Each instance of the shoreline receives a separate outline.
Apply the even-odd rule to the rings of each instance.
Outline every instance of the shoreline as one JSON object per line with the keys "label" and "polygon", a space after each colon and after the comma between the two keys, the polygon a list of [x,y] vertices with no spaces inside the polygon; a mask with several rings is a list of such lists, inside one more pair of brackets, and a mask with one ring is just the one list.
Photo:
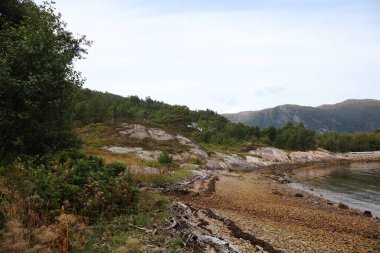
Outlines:
{"label": "shoreline", "polygon": [[348,162],[342,163],[336,163],[320,164],[320,165],[291,168],[287,170],[286,175],[290,180],[288,186],[294,189],[303,191],[313,195],[317,197],[320,197],[332,202],[336,205],[342,204],[347,206],[347,207],[364,213],[368,216],[372,216],[374,218],[380,218],[380,206],[372,203],[359,200],[352,197],[346,193],[320,188],[316,186],[310,185],[306,182],[297,181],[294,176],[298,174],[314,168],[322,170],[337,166],[341,166],[357,164],[380,163],[378,160],[364,161],[353,160]]}
{"label": "shoreline", "polygon": [[[301,170],[320,169],[328,169],[335,166],[342,166],[354,164],[376,163],[380,163],[380,160],[354,160],[342,162],[328,163],[321,163],[311,164],[304,166],[299,166],[289,167],[285,169],[287,171],[283,174],[289,180],[288,185],[289,187],[294,189],[303,191],[307,193],[327,200],[332,202],[338,206],[340,204],[347,205],[348,208],[362,212],[375,218],[380,218],[380,209],[379,205],[376,205],[369,202],[365,202],[361,201],[351,198],[348,194],[331,191],[326,189],[322,189],[308,184],[305,182],[298,182],[294,181],[294,175],[301,172]],[[355,201],[361,203],[354,203]]]}
{"label": "shoreline", "polygon": [[[380,220],[373,218],[368,218],[353,208],[342,209],[325,199],[297,189],[293,189],[285,183],[281,183],[278,179],[284,175],[285,170],[270,170],[259,170],[249,173],[242,173],[222,171],[211,172],[220,179],[215,182],[215,192],[204,195],[200,194],[195,195],[183,194],[172,196],[177,200],[187,203],[197,208],[209,209],[224,218],[232,221],[243,231],[271,244],[272,246],[285,252],[359,252],[380,252]],[[240,249],[240,252],[254,252],[242,238],[233,238],[233,245]],[[216,235],[222,237],[228,237],[225,230],[222,234],[223,229],[215,228]]]}
{"label": "shoreline", "polygon": [[[302,191],[315,196],[318,197],[322,198],[328,201],[332,202],[333,205],[338,206],[341,204],[345,205],[348,208],[354,210],[352,211],[357,211],[363,214],[366,212],[366,215],[371,215],[371,217],[376,219],[380,218],[380,213],[379,209],[377,205],[373,205],[373,206],[369,203],[357,204],[350,202],[350,199],[343,197],[344,198],[335,197],[336,193],[330,191],[317,188],[312,188],[312,190],[311,191],[311,186],[305,184],[299,183],[289,183],[288,186],[293,189]],[[368,205],[366,206],[363,205]],[[369,211],[370,213],[367,212]]]}

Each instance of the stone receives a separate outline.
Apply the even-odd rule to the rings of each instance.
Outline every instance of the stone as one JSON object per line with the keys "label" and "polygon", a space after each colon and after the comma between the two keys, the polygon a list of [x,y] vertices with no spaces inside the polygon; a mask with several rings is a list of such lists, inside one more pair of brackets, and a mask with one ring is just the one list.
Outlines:
{"label": "stone", "polygon": [[301,197],[302,199],[303,195],[304,194],[299,193],[296,193],[295,196],[296,197]]}
{"label": "stone", "polygon": [[172,156],[174,161],[183,161],[183,157],[181,155],[177,154]]}
{"label": "stone", "polygon": [[191,153],[197,156],[201,159],[205,159],[208,158],[208,154],[204,151],[198,148],[192,148],[190,149],[190,153]]}
{"label": "stone", "polygon": [[102,147],[102,149],[106,150],[112,153],[123,154],[133,153],[140,152],[143,150],[141,147],[121,147],[113,146],[109,147],[105,146],[106,147]]}
{"label": "stone", "polygon": [[263,165],[263,162],[261,158],[252,156],[247,156],[245,157],[247,162],[251,164],[258,165]]}
{"label": "stone", "polygon": [[372,217],[372,215],[371,211],[367,210],[363,212],[363,215],[367,217]]}
{"label": "stone", "polygon": [[276,148],[270,147],[261,147],[254,150],[252,150],[248,152],[249,154],[257,156],[262,158],[263,161],[265,161],[273,163],[282,163],[289,162],[289,158],[287,153],[284,151]]}
{"label": "stone", "polygon": [[279,179],[278,177],[278,181],[281,185],[282,184],[290,183],[290,180],[285,177],[280,177]]}
{"label": "stone", "polygon": [[131,137],[132,138],[136,138],[141,140],[146,138],[149,137],[145,127],[141,125],[137,124],[133,124],[123,123],[121,126],[125,129],[118,132],[120,134]]}
{"label": "stone", "polygon": [[182,161],[188,161],[195,160],[199,157],[194,154],[187,152],[183,152],[182,154],[181,152]]}
{"label": "stone", "polygon": [[195,148],[199,147],[195,144],[189,139],[185,137],[180,135],[177,135],[175,136],[177,140],[178,140],[180,144],[190,146]]}
{"label": "stone", "polygon": [[211,170],[226,170],[230,168],[222,161],[215,159],[207,159],[206,163],[205,168]]}
{"label": "stone", "polygon": [[227,166],[228,170],[232,171],[236,171],[247,172],[252,171],[257,167],[254,167],[248,163],[242,158],[236,155],[231,155],[219,153],[217,153],[213,156],[220,160]]}
{"label": "stone", "polygon": [[153,139],[160,141],[164,141],[173,140],[174,138],[174,137],[163,130],[155,128],[149,128],[148,130],[149,136]]}
{"label": "stone", "polygon": [[155,151],[149,151],[144,150],[136,152],[136,156],[137,156],[143,159],[148,160],[157,160],[159,156],[162,152],[157,150]]}

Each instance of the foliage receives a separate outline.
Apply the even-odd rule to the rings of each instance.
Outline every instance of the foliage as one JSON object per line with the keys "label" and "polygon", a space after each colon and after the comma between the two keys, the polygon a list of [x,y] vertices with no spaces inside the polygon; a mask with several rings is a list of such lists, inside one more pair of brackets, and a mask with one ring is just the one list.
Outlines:
{"label": "foliage", "polygon": [[[377,133],[329,133],[321,134],[307,128],[302,124],[289,123],[280,128],[270,127],[261,129],[257,126],[250,126],[239,123],[233,123],[212,110],[205,110],[191,111],[187,107],[173,106],[147,98],[142,100],[136,96],[124,97],[93,91],[85,89],[81,93],[81,98],[76,108],[76,119],[78,123],[83,124],[94,122],[110,122],[127,120],[139,122],[141,124],[150,124],[167,129],[172,132],[179,132],[186,135],[197,142],[214,148],[219,146],[218,150],[235,150],[263,145],[267,145],[290,150],[312,150],[319,147],[333,151],[356,151],[379,150],[380,146]],[[104,128],[104,124],[91,124],[81,129],[82,136],[86,136],[91,131],[95,133],[97,128]],[[92,143],[85,143],[91,146],[105,145],[100,134],[94,135],[90,138],[84,138]],[[128,142],[126,146],[139,146],[149,150],[157,147],[158,143],[136,143]],[[184,148],[173,146],[173,150],[164,150],[170,152]],[[121,143],[115,143],[107,136],[108,145],[111,140],[114,145]],[[113,111],[112,117],[107,116],[109,111]]]}
{"label": "foliage", "polygon": [[72,33],[66,30],[66,25],[61,20],[61,16],[54,14],[54,9],[48,4],[38,6],[30,0],[3,0],[0,6],[0,123],[0,140],[1,144],[0,151],[1,155],[20,154],[42,154],[55,151],[66,147],[75,145],[75,137],[72,126],[74,103],[75,97],[82,84],[83,80],[78,72],[74,70],[74,60],[79,59],[87,52],[82,46],[90,44],[84,37],[76,38]]}
{"label": "foliage", "polygon": [[[15,246],[20,253],[29,250],[37,252],[54,252],[68,240],[69,252],[105,252],[125,245],[131,246],[125,241],[132,237],[125,232],[136,234],[128,224],[150,227],[168,217],[167,207],[169,197],[145,191],[140,191],[139,187],[161,185],[175,182],[188,176],[189,172],[180,170],[169,174],[159,175],[149,175],[145,178],[135,175],[129,174],[125,164],[117,162],[105,165],[102,159],[75,152],[65,152],[48,158],[44,157],[38,166],[31,160],[18,160],[7,166],[0,166],[0,230],[0,251],[14,252]],[[104,239],[105,233],[108,237],[101,244],[91,243],[91,239],[97,242]],[[61,231],[66,231],[70,235],[67,239]],[[116,238],[123,239],[119,243],[115,242]],[[151,238],[152,242],[159,238]]]}
{"label": "foliage", "polygon": [[130,210],[132,210],[139,194],[139,190],[136,186],[132,177],[121,164],[114,164],[110,167],[105,166],[103,162],[100,158],[75,154],[71,155],[65,154],[54,160],[50,160],[39,166],[35,166],[32,164],[19,164],[16,166],[12,166],[13,173],[17,173],[21,182],[16,185],[19,189],[39,197],[42,201],[44,208],[50,212],[58,214],[62,206],[66,206],[66,210],[89,217],[94,221],[100,217],[114,215]]}
{"label": "foliage", "polygon": [[331,133],[321,134],[317,136],[317,140],[318,146],[322,147],[333,152],[346,152],[351,151],[355,152],[364,151],[373,151],[380,150],[380,134],[378,131],[372,132],[374,133],[363,132],[348,134],[350,133],[335,133],[337,132]]}
{"label": "foliage", "polygon": [[284,149],[297,150],[311,150],[315,149],[315,132],[311,130],[305,128],[302,123],[296,126],[289,122],[288,124],[281,128],[276,131],[275,137],[273,142],[275,147],[279,147]]}
{"label": "foliage", "polygon": [[173,163],[173,157],[166,152],[162,152],[164,153],[161,153],[158,159],[158,162],[163,165],[169,165]]}

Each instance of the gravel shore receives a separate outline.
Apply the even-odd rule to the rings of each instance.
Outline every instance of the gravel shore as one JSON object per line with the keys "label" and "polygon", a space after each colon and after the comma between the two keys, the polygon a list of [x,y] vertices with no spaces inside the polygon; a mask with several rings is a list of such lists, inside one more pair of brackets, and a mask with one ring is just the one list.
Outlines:
{"label": "gravel shore", "polygon": [[[181,196],[182,200],[201,208],[209,208],[219,215],[231,220],[244,231],[268,242],[275,247],[285,252],[316,252],[320,253],[333,252],[380,252],[380,220],[367,217],[354,209],[342,209],[326,200],[291,188],[274,180],[272,176],[263,171],[251,173],[218,172],[219,181],[216,182],[216,191],[210,196]],[[253,252],[250,248],[240,247],[241,252]],[[241,247],[245,242],[241,239]]]}

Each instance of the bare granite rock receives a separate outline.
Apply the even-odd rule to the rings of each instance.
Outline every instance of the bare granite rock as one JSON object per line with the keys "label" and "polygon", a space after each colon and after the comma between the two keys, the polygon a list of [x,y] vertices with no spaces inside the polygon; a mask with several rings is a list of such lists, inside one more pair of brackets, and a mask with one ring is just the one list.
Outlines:
{"label": "bare granite rock", "polygon": [[141,150],[143,151],[140,151],[136,152],[136,156],[142,159],[147,160],[158,160],[159,157],[162,152],[157,150],[153,151]]}
{"label": "bare granite rock", "polygon": [[251,171],[254,169],[253,166],[248,163],[247,162],[246,160],[236,155],[231,155],[219,153],[216,153],[215,157],[224,162],[229,170],[234,171],[239,171],[244,172]]}
{"label": "bare granite rock", "polygon": [[228,167],[226,163],[217,159],[211,158],[210,158],[206,160],[206,163],[205,168],[209,170],[228,170],[229,167]]}
{"label": "bare granite rock", "polygon": [[135,153],[143,151],[144,150],[140,147],[125,147],[109,146],[111,147],[106,146],[101,149],[103,149],[109,151],[112,153],[122,154]]}
{"label": "bare granite rock", "polygon": [[191,153],[197,156],[201,159],[206,159],[208,158],[208,154],[203,150],[202,150],[199,148],[191,148],[190,150],[190,154]]}
{"label": "bare granite rock", "polygon": [[249,154],[255,155],[262,158],[265,162],[266,161],[274,163],[282,163],[289,162],[290,159],[289,158],[287,152],[283,151],[283,150],[271,147],[261,147],[254,150],[249,151]]}
{"label": "bare granite rock", "polygon": [[267,166],[272,164],[272,162],[265,161],[261,158],[253,156],[246,156],[245,158],[247,162],[248,163],[252,166]]}
{"label": "bare granite rock", "polygon": [[150,137],[156,140],[160,141],[164,141],[173,140],[174,138],[173,136],[164,131],[160,129],[154,128],[148,128],[148,132]]}
{"label": "bare granite rock", "polygon": [[132,124],[124,123],[121,125],[123,128],[124,129],[119,131],[120,134],[128,136],[132,138],[136,138],[141,140],[146,138],[149,137],[145,127],[141,125],[137,124]]}
{"label": "bare granite rock", "polygon": [[199,148],[198,145],[197,145],[194,143],[189,139],[185,137],[180,135],[177,135],[175,136],[177,140],[178,140],[180,144],[190,146],[195,148]]}
{"label": "bare granite rock", "polygon": [[182,154],[181,152],[181,156],[182,160],[180,161],[188,161],[195,160],[199,157],[194,154],[187,152],[183,152]]}
{"label": "bare granite rock", "polygon": [[309,162],[326,162],[330,161],[337,160],[341,158],[336,155],[329,152],[317,151],[313,151],[303,152],[298,151],[294,152],[291,152],[289,156],[290,156],[292,162],[300,163]]}
{"label": "bare granite rock", "polygon": [[132,138],[136,138],[141,140],[149,137],[156,140],[161,141],[165,141],[172,140],[175,138],[174,137],[163,130],[162,129],[154,128],[148,128],[142,125],[136,124],[122,123],[124,124],[121,124],[122,129],[118,130],[119,134]]}

